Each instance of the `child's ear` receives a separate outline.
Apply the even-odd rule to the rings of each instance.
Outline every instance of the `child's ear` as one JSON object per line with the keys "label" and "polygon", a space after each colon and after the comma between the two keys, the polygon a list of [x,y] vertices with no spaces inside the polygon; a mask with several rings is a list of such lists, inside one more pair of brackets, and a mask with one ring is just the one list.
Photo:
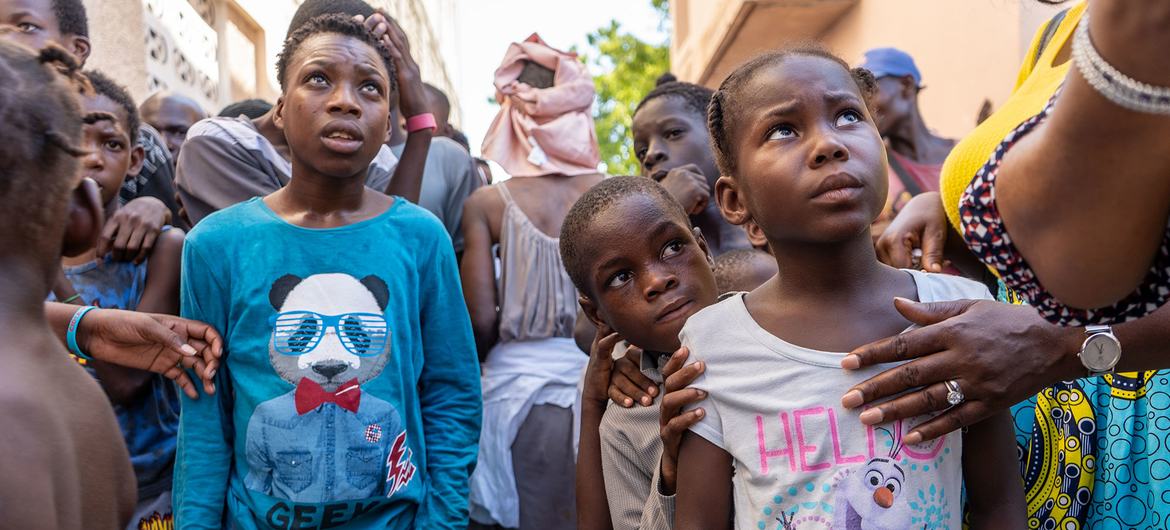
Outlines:
{"label": "child's ear", "polygon": [[72,53],[78,61],[79,64],[84,65],[88,58],[91,52],[91,45],[88,37],[77,35],[70,35],[67,40],[68,51]]}
{"label": "child's ear", "polygon": [[599,313],[599,309],[594,301],[587,296],[579,293],[578,302],[585,316],[593,323],[596,328],[601,329],[604,327],[608,327],[600,316]]}
{"label": "child's ear", "polygon": [[277,98],[277,100],[273,110],[273,122],[275,126],[279,129],[283,130],[283,95]]}
{"label": "child's ear", "polygon": [[64,256],[71,257],[79,255],[94,247],[103,227],[104,214],[101,202],[100,189],[96,182],[89,178],[83,178],[71,194],[67,206],[67,214],[66,229],[63,237],[62,252]]}
{"label": "child's ear", "polygon": [[734,225],[742,225],[750,219],[750,215],[746,208],[742,195],[738,189],[739,183],[732,177],[724,175],[717,180],[715,186],[715,198],[722,214],[727,221]]}
{"label": "child's ear", "polygon": [[130,164],[127,173],[130,176],[137,176],[142,170],[144,163],[145,155],[143,145],[136,143],[130,153]]}
{"label": "child's ear", "polygon": [[693,233],[699,246],[704,253],[707,261],[714,268],[714,260],[704,236],[701,230],[697,225],[692,230]]}
{"label": "child's ear", "polygon": [[769,251],[767,238],[758,224],[753,221],[755,220],[750,220],[744,224],[744,225],[749,243],[755,248],[766,251]]}

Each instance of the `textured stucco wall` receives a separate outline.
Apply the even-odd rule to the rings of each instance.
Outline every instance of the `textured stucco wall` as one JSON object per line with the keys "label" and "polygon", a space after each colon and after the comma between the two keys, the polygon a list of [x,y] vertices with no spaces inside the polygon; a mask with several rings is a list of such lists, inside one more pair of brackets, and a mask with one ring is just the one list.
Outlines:
{"label": "textured stucco wall", "polygon": [[86,67],[100,70],[126,86],[136,101],[142,101],[148,94],[146,62],[145,33],[143,21],[143,5],[141,0],[82,0],[87,10],[92,51]]}

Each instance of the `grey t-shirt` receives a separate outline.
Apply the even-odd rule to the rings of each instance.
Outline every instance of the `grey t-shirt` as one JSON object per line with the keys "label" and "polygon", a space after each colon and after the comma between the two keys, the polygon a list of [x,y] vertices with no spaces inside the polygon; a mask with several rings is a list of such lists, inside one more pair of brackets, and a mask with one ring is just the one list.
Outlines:
{"label": "grey t-shirt", "polygon": [[[847,389],[890,367],[886,365],[850,372],[839,368],[844,353],[817,351],[786,342],[758,325],[746,308],[742,292],[692,315],[680,334],[682,345],[690,348],[689,363],[705,361],[707,370],[692,386],[709,391],[708,399],[699,404],[707,413],[691,430],[730,454],[734,463],[735,528],[962,528],[962,436],[957,432],[920,445],[903,445],[902,437],[928,417],[868,427],[859,422],[859,411],[841,408],[840,397]],[[909,271],[915,280],[920,301],[931,302],[961,299],[992,299],[984,285],[958,277]]]}
{"label": "grey t-shirt", "polygon": [[[230,118],[214,117],[199,121],[190,128],[176,165],[175,186],[192,225],[214,212],[255,197],[267,195],[280,189],[287,184],[291,176],[291,165],[256,128],[250,119],[244,117]],[[385,190],[397,165],[397,157],[384,145],[369,167],[366,183],[368,187],[381,191]]]}
{"label": "grey t-shirt", "polygon": [[[463,249],[463,237],[461,229],[462,210],[464,202],[481,184],[475,163],[468,152],[456,142],[445,137],[436,136],[432,140],[428,151],[421,189],[419,205],[436,215],[443,224],[452,239],[457,253]],[[405,143],[389,147],[394,155],[400,158],[405,148]]]}

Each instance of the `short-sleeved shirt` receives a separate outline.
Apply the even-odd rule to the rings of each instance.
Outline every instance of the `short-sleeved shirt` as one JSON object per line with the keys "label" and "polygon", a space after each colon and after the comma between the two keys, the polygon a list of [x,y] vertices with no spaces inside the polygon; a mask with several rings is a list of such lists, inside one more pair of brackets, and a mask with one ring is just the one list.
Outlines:
{"label": "short-sleeved shirt", "polygon": [[[461,228],[463,204],[467,199],[481,184],[476,166],[468,151],[454,141],[444,137],[434,137],[428,150],[419,199],[419,205],[433,213],[443,224],[452,239],[457,253],[463,249],[463,236]],[[400,158],[405,148],[405,143],[389,147],[394,155]]]}
{"label": "short-sleeved shirt", "polygon": [[[746,307],[742,293],[704,309],[690,318],[680,334],[682,344],[690,349],[689,363],[704,361],[707,369],[693,385],[709,392],[709,398],[700,404],[707,414],[690,430],[729,453],[734,463],[735,528],[800,528],[807,527],[860,528],[962,528],[962,438],[957,432],[916,446],[902,443],[902,437],[925,418],[866,427],[859,421],[859,411],[842,408],[839,400],[844,391],[891,366],[885,365],[854,371],[840,369],[840,361],[847,353],[817,351],[784,341],[758,325]],[[988,299],[992,296],[982,284],[954,276],[908,271],[914,278],[920,302],[962,299]]]}
{"label": "short-sleeved shirt", "polygon": [[[175,184],[185,210],[193,226],[209,214],[254,197],[265,196],[280,189],[288,183],[292,170],[291,163],[280,154],[247,117],[226,118],[214,117],[199,121],[190,128],[176,165]],[[383,146],[370,165],[366,181],[368,187],[381,191],[385,190],[397,165],[397,159],[387,146]]]}

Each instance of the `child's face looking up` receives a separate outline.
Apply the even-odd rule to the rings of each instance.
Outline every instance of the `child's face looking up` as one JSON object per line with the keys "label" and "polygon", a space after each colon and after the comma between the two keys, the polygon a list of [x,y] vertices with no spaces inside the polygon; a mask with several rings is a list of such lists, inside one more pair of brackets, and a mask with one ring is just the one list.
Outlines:
{"label": "child's face looking up", "polygon": [[887,194],[887,169],[883,144],[858,87],[848,71],[831,59],[797,54],[760,67],[731,98],[743,114],[729,133],[737,171],[735,177],[721,177],[716,188],[724,216],[737,225],[754,219],[772,243],[791,241],[824,243],[847,240],[866,230],[880,212]]}
{"label": "child's face looking up", "polygon": [[82,139],[82,148],[88,152],[81,160],[82,176],[93,179],[100,188],[102,204],[108,206],[114,201],[127,175],[135,174],[140,170],[143,158],[142,148],[133,141],[128,131],[128,119],[125,108],[106,96],[98,94],[79,95],[79,102],[83,116]]}
{"label": "child's face looking up", "polygon": [[593,322],[605,322],[633,345],[655,351],[672,352],[679,347],[678,334],[686,320],[697,311],[715,302],[717,293],[705,241],[692,232],[681,212],[668,212],[660,203],[661,199],[642,194],[621,198],[597,215],[589,228],[581,234],[597,251],[588,265],[590,273],[588,280],[592,298],[582,296],[582,306]]}
{"label": "child's face looking up", "polygon": [[382,58],[372,46],[356,38],[334,33],[320,33],[308,37],[295,52],[288,65],[285,82],[287,87],[276,105],[275,124],[284,130],[293,160],[302,167],[326,176],[344,178],[363,175],[385,140],[389,123],[390,78]]}
{"label": "child's face looking up", "polygon": [[705,117],[697,114],[689,107],[684,99],[678,96],[663,95],[646,102],[633,118],[632,125],[635,154],[641,165],[641,173],[659,182],[669,170],[687,164],[695,164],[701,169],[712,187],[719,174],[710,146]]}

